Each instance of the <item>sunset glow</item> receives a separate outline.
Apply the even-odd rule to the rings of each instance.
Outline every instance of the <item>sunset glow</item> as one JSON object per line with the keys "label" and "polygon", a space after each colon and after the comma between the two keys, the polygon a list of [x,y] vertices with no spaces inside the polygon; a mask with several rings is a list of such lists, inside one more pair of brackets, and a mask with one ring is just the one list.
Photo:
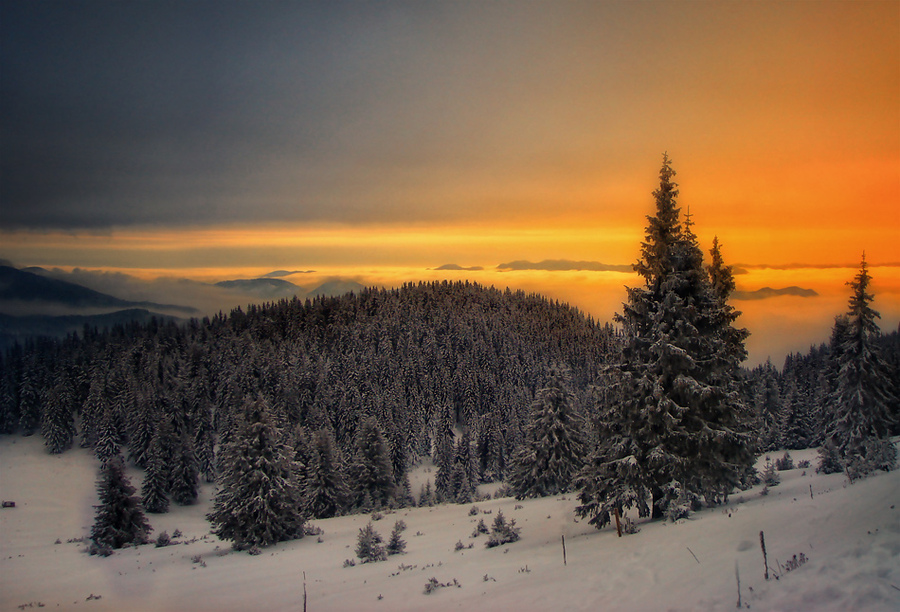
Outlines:
{"label": "sunset glow", "polygon": [[[738,291],[797,286],[819,296],[737,301],[755,362],[826,340],[834,316],[846,308],[847,282],[866,251],[883,328],[893,329],[900,319],[900,4],[889,0],[850,2],[632,2],[344,4],[146,4],[3,3],[0,24],[0,124],[0,257],[17,266],[88,272],[107,283],[137,279],[145,283],[144,297],[177,278],[202,282],[254,278],[276,270],[304,272],[284,278],[306,289],[331,278],[387,286],[420,280],[461,279],[537,292],[573,303],[600,320],[611,320],[637,276],[623,270],[637,260],[664,150],[673,160],[683,214],[689,211],[704,250],[717,235],[727,261],[738,268]],[[585,263],[595,269],[540,269],[546,260]],[[499,270],[511,262],[531,262],[533,269]]]}

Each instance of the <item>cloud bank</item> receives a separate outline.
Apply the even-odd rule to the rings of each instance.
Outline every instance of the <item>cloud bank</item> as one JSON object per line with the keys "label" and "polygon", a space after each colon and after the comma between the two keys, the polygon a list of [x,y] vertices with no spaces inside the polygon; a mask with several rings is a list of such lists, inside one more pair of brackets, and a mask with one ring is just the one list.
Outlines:
{"label": "cloud bank", "polygon": [[502,263],[497,266],[497,271],[518,271],[529,270],[552,271],[589,271],[634,273],[633,265],[607,264],[594,261],[577,261],[561,259],[559,260],[545,260],[538,262],[533,262],[525,260],[519,260],[506,263]]}

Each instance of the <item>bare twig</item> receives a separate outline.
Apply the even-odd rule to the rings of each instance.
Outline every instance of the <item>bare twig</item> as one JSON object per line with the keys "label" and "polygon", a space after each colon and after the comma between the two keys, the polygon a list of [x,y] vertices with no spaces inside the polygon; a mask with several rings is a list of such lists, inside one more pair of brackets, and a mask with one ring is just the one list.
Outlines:
{"label": "bare twig", "polygon": [[769,580],[769,569],[767,561],[766,544],[765,546],[764,532],[760,530],[760,541],[762,552],[764,558],[765,570],[764,576],[765,580]]}
{"label": "bare twig", "polygon": [[696,555],[693,552],[689,547],[686,547],[687,549],[691,554],[697,562],[699,565],[700,563],[700,562]]}

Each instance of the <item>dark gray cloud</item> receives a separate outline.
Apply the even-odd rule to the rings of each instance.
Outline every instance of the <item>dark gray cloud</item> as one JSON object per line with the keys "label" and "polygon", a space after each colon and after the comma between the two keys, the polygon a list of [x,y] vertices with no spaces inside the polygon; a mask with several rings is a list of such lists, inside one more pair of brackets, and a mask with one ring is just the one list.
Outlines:
{"label": "dark gray cloud", "polygon": [[0,222],[5,227],[102,227],[116,224],[298,219],[337,217],[353,208],[334,187],[348,171],[329,159],[347,124],[370,99],[391,50],[386,41],[405,24],[388,13],[375,16],[365,4],[269,2],[3,2],[0,23],[0,109],[3,137],[0,147]]}
{"label": "dark gray cloud", "polygon": [[533,262],[525,260],[520,260],[511,262],[498,264],[497,269],[503,271],[535,270],[552,271],[607,271],[631,273],[634,272],[633,265],[606,264],[600,262],[590,261],[555,260],[544,260],[540,262]]}

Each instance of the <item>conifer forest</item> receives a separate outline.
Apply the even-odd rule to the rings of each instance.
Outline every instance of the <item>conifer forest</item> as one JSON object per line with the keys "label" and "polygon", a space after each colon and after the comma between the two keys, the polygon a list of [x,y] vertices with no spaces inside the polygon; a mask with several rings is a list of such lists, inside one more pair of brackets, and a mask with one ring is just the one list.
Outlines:
{"label": "conifer forest", "polygon": [[[703,507],[713,507],[758,481],[756,458],[769,450],[819,448],[820,470],[845,472],[851,480],[897,466],[891,437],[900,434],[900,333],[880,331],[865,256],[848,286],[848,310],[835,314],[832,336],[803,354],[791,354],[780,368],[770,362],[751,369],[742,366],[748,334],[729,298],[736,285],[718,242],[703,248],[679,205],[675,172],[667,156],[660,171],[637,264],[641,284],[629,288],[613,323],[599,323],[573,307],[537,295],[461,282],[410,283],[395,289],[370,288],[341,296],[274,301],[183,323],[155,320],[103,329],[89,328],[63,339],[38,338],[9,348],[0,361],[0,433],[11,436],[42,436],[47,453],[60,454],[76,446],[92,449],[97,459],[99,497],[91,553],[107,554],[124,545],[147,542],[148,516],[195,502],[202,487],[215,487],[215,504],[208,517],[213,533],[244,551],[304,536],[309,520],[425,504],[474,502],[480,483],[504,483],[501,493],[522,499],[571,492],[579,497],[578,514],[601,529],[632,508],[641,517],[677,520]],[[408,473],[425,458],[434,462],[433,480],[414,491]],[[142,482],[128,483],[124,465],[140,469]]]}

